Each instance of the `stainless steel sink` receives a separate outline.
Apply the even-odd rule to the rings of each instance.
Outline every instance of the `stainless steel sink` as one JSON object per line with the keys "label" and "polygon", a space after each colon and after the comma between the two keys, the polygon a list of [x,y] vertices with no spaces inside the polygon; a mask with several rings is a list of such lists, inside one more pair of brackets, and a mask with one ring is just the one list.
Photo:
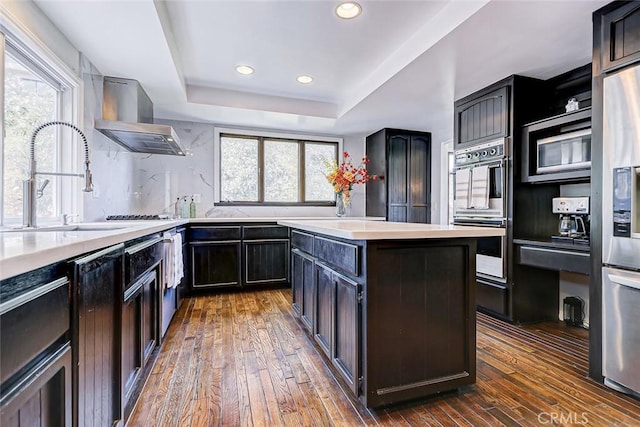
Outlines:
{"label": "stainless steel sink", "polygon": [[72,231],[110,231],[123,229],[127,227],[127,226],[120,224],[115,224],[87,223],[85,224],[79,224],[61,225],[49,226],[34,228],[24,228],[4,229],[0,231],[5,232],[49,232]]}

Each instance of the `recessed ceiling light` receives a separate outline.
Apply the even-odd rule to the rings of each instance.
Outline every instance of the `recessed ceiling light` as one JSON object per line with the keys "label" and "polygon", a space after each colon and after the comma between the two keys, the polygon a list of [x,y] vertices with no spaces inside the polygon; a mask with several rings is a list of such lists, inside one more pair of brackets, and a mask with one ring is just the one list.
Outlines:
{"label": "recessed ceiling light", "polygon": [[302,75],[298,77],[297,76],[297,81],[302,84],[308,84],[312,82],[314,78],[308,75]]}
{"label": "recessed ceiling light", "polygon": [[345,19],[351,19],[356,17],[360,15],[362,11],[362,7],[357,2],[348,1],[350,2],[344,2],[337,6],[335,12],[338,17]]}
{"label": "recessed ceiling light", "polygon": [[249,75],[253,73],[254,73],[254,69],[252,67],[245,65],[240,65],[236,67],[236,71],[241,74],[245,75]]}

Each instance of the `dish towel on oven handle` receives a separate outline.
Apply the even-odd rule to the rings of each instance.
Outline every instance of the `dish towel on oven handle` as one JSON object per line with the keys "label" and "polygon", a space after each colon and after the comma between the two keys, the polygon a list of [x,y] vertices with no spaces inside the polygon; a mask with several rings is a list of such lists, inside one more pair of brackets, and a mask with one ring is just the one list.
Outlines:
{"label": "dish towel on oven handle", "polygon": [[176,288],[184,276],[184,268],[182,256],[182,237],[180,233],[173,234],[167,232],[163,234],[163,239],[165,243],[164,247],[165,273],[165,288]]}
{"label": "dish towel on oven handle", "polygon": [[477,209],[489,209],[489,170],[488,166],[479,166],[474,168],[472,173],[471,188],[470,207]]}
{"label": "dish towel on oven handle", "polygon": [[471,178],[470,169],[466,168],[456,170],[455,177],[455,208],[466,209],[469,207],[470,179]]}
{"label": "dish towel on oven handle", "polygon": [[173,287],[177,287],[180,282],[184,276],[184,270],[182,248],[182,236],[180,233],[176,233],[172,239],[172,243],[171,248],[173,251]]}

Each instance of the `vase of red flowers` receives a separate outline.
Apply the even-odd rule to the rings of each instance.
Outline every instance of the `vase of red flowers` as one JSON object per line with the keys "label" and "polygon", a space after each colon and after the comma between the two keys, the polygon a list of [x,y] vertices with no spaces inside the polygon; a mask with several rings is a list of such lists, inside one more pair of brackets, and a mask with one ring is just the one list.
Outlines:
{"label": "vase of red flowers", "polygon": [[377,175],[369,175],[366,166],[369,162],[367,156],[364,156],[358,166],[354,165],[348,152],[343,152],[343,160],[338,164],[335,160],[333,163],[325,162],[327,169],[326,179],[333,187],[336,194],[336,216],[341,217],[346,216],[349,205],[350,207],[351,193],[354,184],[363,184],[371,180],[377,180]]}

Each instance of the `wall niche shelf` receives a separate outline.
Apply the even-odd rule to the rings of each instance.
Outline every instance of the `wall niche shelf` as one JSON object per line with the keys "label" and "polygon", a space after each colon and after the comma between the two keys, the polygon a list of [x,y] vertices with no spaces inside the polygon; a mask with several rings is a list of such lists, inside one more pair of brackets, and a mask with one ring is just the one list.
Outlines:
{"label": "wall niche shelf", "polygon": [[550,183],[554,182],[563,183],[589,182],[591,173],[590,168],[586,168],[560,172],[536,174],[536,167],[537,156],[536,151],[536,142],[538,139],[578,130],[591,128],[591,107],[585,108],[529,123],[523,126],[522,137],[522,149],[521,180],[525,183]]}

